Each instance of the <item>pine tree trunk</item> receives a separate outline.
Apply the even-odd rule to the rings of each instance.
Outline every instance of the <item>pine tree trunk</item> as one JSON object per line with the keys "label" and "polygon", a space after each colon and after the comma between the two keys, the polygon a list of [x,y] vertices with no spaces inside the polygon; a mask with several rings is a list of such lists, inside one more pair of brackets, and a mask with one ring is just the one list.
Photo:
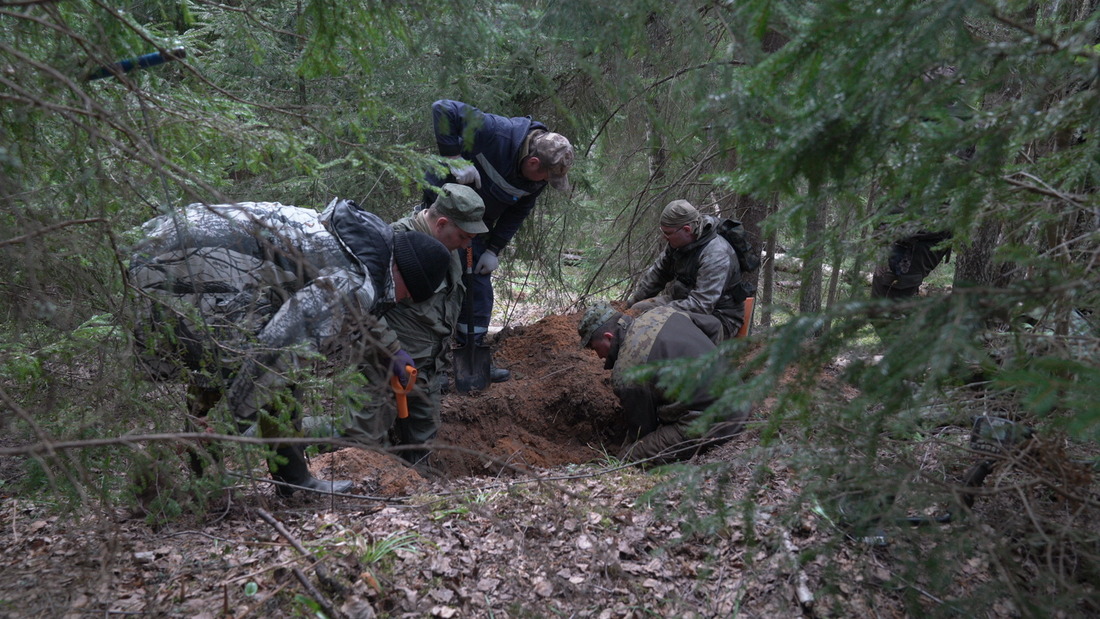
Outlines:
{"label": "pine tree trunk", "polygon": [[986,222],[978,230],[971,244],[959,252],[956,260],[954,280],[954,286],[979,286],[1002,285],[1007,282],[1007,278],[1003,272],[1005,266],[993,262],[993,254],[998,244],[1001,234],[1002,225],[997,222]]}
{"label": "pine tree trunk", "polygon": [[[816,313],[821,310],[822,292],[822,257],[819,251],[806,256],[802,267],[799,295],[799,312],[803,314]],[[826,218],[827,202],[819,201],[807,224],[804,239],[804,246],[809,247],[822,238]]]}

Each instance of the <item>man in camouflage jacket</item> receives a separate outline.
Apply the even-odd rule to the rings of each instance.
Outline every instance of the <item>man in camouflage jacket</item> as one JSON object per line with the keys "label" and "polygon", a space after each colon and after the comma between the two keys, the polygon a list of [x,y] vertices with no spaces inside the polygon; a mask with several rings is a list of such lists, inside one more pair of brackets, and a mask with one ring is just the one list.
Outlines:
{"label": "man in camouflage jacket", "polygon": [[[277,413],[273,406],[303,356],[318,354],[363,366],[381,359],[400,376],[411,359],[405,351],[391,348],[379,355],[379,342],[388,338],[375,316],[405,297],[423,300],[430,296],[442,280],[450,259],[449,252],[436,240],[420,232],[396,233],[380,219],[349,201],[336,199],[322,212],[270,202],[247,202],[223,205],[194,204],[143,224],[143,240],[135,246],[129,269],[130,283],[149,300],[147,313],[134,336],[150,372],[157,378],[181,377],[188,381],[192,416],[203,418],[222,396],[237,419],[258,422],[264,436],[284,436],[287,432],[268,420]],[[286,446],[275,451],[288,462],[272,470],[274,476],[295,486],[332,491],[332,484],[312,479],[298,449]]]}
{"label": "man in camouflage jacket", "polygon": [[687,201],[677,199],[666,206],[660,219],[660,228],[668,246],[637,283],[628,301],[628,307],[641,313],[658,306],[668,306],[693,314],[697,324],[715,341],[731,338],[738,332],[744,321],[744,292],[741,286],[742,277],[736,250],[717,232],[718,218],[703,215]]}
{"label": "man in camouflage jacket", "polygon": [[[431,206],[391,224],[395,231],[416,231],[431,235],[451,251],[450,265],[442,283],[428,299],[418,302],[408,298],[400,302],[383,317],[383,322],[392,330],[394,337],[415,361],[418,372],[416,388],[408,394],[408,418],[398,419],[393,407],[359,409],[353,416],[353,421],[345,433],[349,436],[384,445],[391,426],[395,435],[393,442],[398,445],[423,445],[435,438],[439,428],[442,389],[449,363],[450,339],[459,317],[465,292],[462,276],[464,270],[465,250],[475,236],[489,231],[483,221],[485,207],[481,198],[471,186],[447,183],[442,186],[442,193]],[[414,464],[420,463],[430,454],[426,449],[406,449],[400,452],[401,457]],[[396,345],[384,339],[385,344]]]}
{"label": "man in camouflage jacket", "polygon": [[716,400],[710,392],[710,381],[705,379],[688,401],[676,400],[659,388],[657,375],[642,383],[627,378],[629,370],[642,365],[678,359],[696,358],[714,351],[716,346],[687,313],[669,306],[657,307],[635,318],[619,312],[606,303],[597,303],[585,310],[578,327],[582,346],[592,349],[605,361],[605,368],[612,370],[611,385],[621,402],[627,435],[619,457],[628,461],[660,464],[687,459],[725,441],[741,430],[749,411],[748,403],[735,406],[718,405],[723,408],[711,412],[710,426],[704,430],[695,426],[705,410],[715,406]]}

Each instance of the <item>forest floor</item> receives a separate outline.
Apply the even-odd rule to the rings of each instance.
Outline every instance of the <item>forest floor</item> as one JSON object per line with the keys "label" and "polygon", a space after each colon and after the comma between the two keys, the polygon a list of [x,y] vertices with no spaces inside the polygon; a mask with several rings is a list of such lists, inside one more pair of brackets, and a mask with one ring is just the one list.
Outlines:
{"label": "forest floor", "polygon": [[[908,616],[917,607],[936,615],[971,613],[927,592],[905,564],[947,537],[1020,518],[1011,502],[978,502],[971,523],[941,525],[928,535],[901,528],[886,542],[848,537],[815,506],[802,502],[802,477],[791,449],[760,449],[760,427],[774,401],[756,403],[748,429],[728,443],[687,463],[688,482],[664,485],[676,471],[617,466],[611,457],[623,437],[617,430],[618,407],[601,360],[577,346],[576,315],[560,315],[505,330],[496,336],[495,357],[514,377],[479,394],[450,394],[445,398],[442,430],[433,465],[441,474],[426,478],[388,454],[347,447],[311,458],[317,477],[355,480],[355,497],[301,493],[279,500],[261,479],[236,479],[198,515],[184,514],[155,527],[135,509],[89,506],[83,513],[61,516],[52,506],[13,494],[19,466],[10,458],[1,458],[0,544],[6,564],[0,575],[0,617],[142,616],[232,618],[297,616],[386,617],[645,617]],[[950,589],[960,598],[997,582],[1002,566],[978,554],[959,559]],[[987,597],[982,615],[1020,616],[1019,595],[1004,591]],[[960,472],[966,464],[964,450],[935,448],[923,460]],[[1062,524],[1096,528],[1096,521],[1065,507]],[[837,397],[854,397],[851,387],[836,381],[836,369],[822,378]],[[968,428],[945,431],[940,444],[965,443]]]}

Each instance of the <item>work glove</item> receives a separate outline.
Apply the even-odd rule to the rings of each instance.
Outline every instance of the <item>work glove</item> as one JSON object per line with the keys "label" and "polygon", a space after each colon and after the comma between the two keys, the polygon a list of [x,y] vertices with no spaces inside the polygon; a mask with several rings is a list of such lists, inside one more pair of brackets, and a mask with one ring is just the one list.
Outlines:
{"label": "work glove", "polygon": [[492,250],[486,250],[481,256],[474,270],[474,272],[480,275],[487,275],[499,267],[499,261],[497,256]]}
{"label": "work glove", "polygon": [[406,366],[410,366],[417,367],[411,356],[403,349],[399,349],[394,355],[392,361],[392,374],[397,377],[401,383],[403,387],[408,387],[409,375],[406,370]]}
{"label": "work glove", "polygon": [[479,173],[475,166],[470,161],[463,159],[461,156],[449,157],[452,160],[449,166],[451,173],[455,178],[457,183],[467,185],[474,185],[476,189],[481,189],[481,178]]}

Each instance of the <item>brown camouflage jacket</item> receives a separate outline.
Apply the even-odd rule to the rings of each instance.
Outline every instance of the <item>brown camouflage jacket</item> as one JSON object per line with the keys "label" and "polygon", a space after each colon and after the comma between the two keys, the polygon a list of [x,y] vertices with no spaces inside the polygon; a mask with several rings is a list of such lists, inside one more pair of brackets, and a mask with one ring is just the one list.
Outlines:
{"label": "brown camouflage jacket", "polygon": [[663,306],[651,310],[636,318],[623,315],[619,321],[615,339],[616,345],[609,354],[606,363],[612,370],[612,386],[621,403],[628,430],[631,434],[641,436],[653,431],[659,423],[673,422],[687,410],[704,410],[714,401],[708,392],[708,386],[702,384],[690,400],[678,403],[657,387],[657,377],[641,383],[628,378],[627,371],[645,364],[684,358],[695,358],[715,350],[716,346],[694,323],[688,315],[670,306]]}

